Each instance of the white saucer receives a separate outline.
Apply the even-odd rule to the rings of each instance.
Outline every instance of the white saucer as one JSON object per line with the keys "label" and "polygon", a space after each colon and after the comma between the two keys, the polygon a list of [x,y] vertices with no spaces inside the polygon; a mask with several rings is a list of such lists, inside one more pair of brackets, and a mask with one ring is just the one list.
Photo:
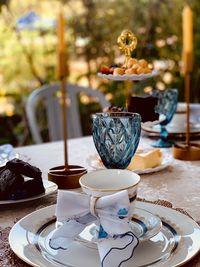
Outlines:
{"label": "white saucer", "polygon": [[[87,247],[80,242],[74,241],[71,245],[68,250],[64,250],[60,249],[56,250],[52,250],[49,246],[49,240],[55,227],[55,205],[53,205],[36,211],[23,218],[14,225],[10,232],[9,241],[11,248],[18,257],[32,266],[49,267],[63,266],[74,267],[99,267],[100,265],[98,251]],[[136,202],[136,207],[147,210],[152,213],[159,216],[162,220],[163,226],[160,232],[149,240],[145,242],[140,242],[138,246],[135,250],[132,258],[123,264],[123,267],[155,266],[160,267],[169,267],[180,266],[187,262],[199,252],[200,248],[200,228],[195,221],[179,212],[165,207],[153,204],[141,202]]]}
{"label": "white saucer", "polygon": [[[148,174],[161,171],[162,170],[166,168],[171,164],[173,159],[171,155],[167,153],[163,153],[163,158],[161,164],[159,166],[152,168],[150,168],[142,170],[134,170],[132,171],[140,175],[144,174]],[[90,155],[86,160],[88,165],[94,170],[103,169],[105,169],[105,167],[102,162],[98,154],[93,154],[95,155]]]}
{"label": "white saucer", "polygon": [[36,195],[32,197],[16,200],[0,200],[0,205],[11,204],[15,204],[23,202],[26,202],[42,198],[43,197],[47,196],[57,191],[58,187],[55,183],[52,182],[47,180],[43,180],[43,184],[45,189],[45,193]]}
{"label": "white saucer", "polygon": [[[162,227],[162,223],[160,219],[160,218],[145,210],[139,208],[135,208],[134,210],[134,214],[130,223],[131,224],[131,228],[133,232],[140,241],[141,242],[149,240],[151,238],[159,233]],[[76,239],[77,241],[81,242],[87,246],[94,249],[97,249],[97,245],[96,245],[98,233],[97,228],[97,226],[93,223],[85,228],[81,233]]]}

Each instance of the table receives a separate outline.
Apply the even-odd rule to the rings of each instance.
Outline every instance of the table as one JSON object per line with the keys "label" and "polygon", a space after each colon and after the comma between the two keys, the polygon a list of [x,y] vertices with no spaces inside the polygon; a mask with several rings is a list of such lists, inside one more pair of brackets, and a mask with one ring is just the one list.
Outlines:
{"label": "table", "polygon": [[[200,199],[200,161],[190,162],[182,161],[174,159],[171,165],[166,169],[156,173],[142,175],[138,190],[138,197],[153,201],[159,199],[166,200],[172,203],[174,207],[182,208],[188,212],[196,221],[200,221],[200,211],[199,207]],[[40,168],[43,174],[43,179],[47,179],[47,173],[48,169],[55,166],[62,165],[64,161],[63,156],[63,144],[62,140],[57,142],[47,143],[16,148],[15,150],[21,155],[27,155],[30,159],[30,163]],[[42,198],[42,199],[15,205],[0,205],[0,227],[4,228],[13,225],[15,221],[38,208],[52,204],[56,202],[56,193],[51,196]],[[91,136],[86,137],[68,140],[69,163],[84,166],[90,170],[87,160],[88,156],[97,153]],[[142,137],[140,141],[140,147],[145,147],[150,145],[151,140]],[[172,153],[170,149],[167,149],[168,153]]]}

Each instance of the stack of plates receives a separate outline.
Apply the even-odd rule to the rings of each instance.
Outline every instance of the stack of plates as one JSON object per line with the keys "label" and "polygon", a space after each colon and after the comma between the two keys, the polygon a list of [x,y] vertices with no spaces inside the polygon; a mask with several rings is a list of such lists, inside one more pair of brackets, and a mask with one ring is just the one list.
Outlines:
{"label": "stack of plates", "polygon": [[[199,139],[200,137],[200,104],[190,104],[190,135],[191,139]],[[184,123],[178,123],[173,118],[171,122],[168,124],[166,128],[169,134],[169,138],[174,139],[185,138],[186,132],[186,114],[185,117],[185,121],[182,122]],[[160,125],[142,125],[142,129],[144,133],[151,137],[158,137],[160,133]],[[179,114],[180,116],[181,112],[178,112],[175,116]]]}
{"label": "stack of plates", "polygon": [[[200,228],[194,220],[172,209],[148,203],[140,202],[136,202],[136,206],[135,213],[131,222],[131,227],[140,240],[139,244],[135,250],[132,258],[123,263],[123,267],[156,266],[170,267],[175,266],[179,266],[187,262],[199,252],[200,248]],[[55,228],[55,206],[54,205],[36,211],[28,215],[15,224],[12,229],[9,236],[9,242],[12,249],[20,258],[32,266],[49,267],[63,266],[74,267],[99,267],[100,265],[98,252],[96,244],[96,226],[92,224],[87,227],[70,246],[68,250],[52,250],[49,246],[49,241]]]}

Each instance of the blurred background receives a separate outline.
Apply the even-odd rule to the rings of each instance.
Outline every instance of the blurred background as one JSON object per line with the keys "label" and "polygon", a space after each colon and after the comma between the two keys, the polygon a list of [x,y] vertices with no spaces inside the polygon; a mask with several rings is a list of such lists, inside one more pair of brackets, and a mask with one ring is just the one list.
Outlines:
{"label": "blurred background", "polygon": [[[118,48],[116,41],[122,30],[127,28],[134,32],[138,40],[138,45],[132,56],[147,59],[154,67],[160,71],[161,75],[153,79],[146,80],[133,85],[133,93],[136,94],[156,88],[162,89],[169,88],[177,88],[179,92],[179,101],[184,101],[184,88],[183,77],[181,73],[182,29],[182,14],[183,6],[188,2],[193,12],[194,22],[194,65],[191,86],[191,103],[200,103],[200,9],[199,0],[184,1],[180,0],[83,0],[68,0],[64,1],[52,0],[28,0],[24,1],[18,0],[0,0],[0,144],[7,143],[19,146],[33,143],[29,129],[25,109],[25,104],[28,96],[32,91],[45,84],[57,81],[57,35],[56,31],[57,17],[61,6],[66,20],[65,36],[69,59],[69,66],[70,70],[69,81],[84,86],[89,86],[104,93],[107,100],[114,105],[121,106],[125,105],[126,91],[126,83],[106,81],[98,78],[96,74],[102,65],[109,65],[113,63],[123,62],[123,57]],[[90,100],[84,93],[80,99],[80,110],[82,117],[86,117],[86,107],[93,110]],[[89,134],[86,126],[83,135]]]}

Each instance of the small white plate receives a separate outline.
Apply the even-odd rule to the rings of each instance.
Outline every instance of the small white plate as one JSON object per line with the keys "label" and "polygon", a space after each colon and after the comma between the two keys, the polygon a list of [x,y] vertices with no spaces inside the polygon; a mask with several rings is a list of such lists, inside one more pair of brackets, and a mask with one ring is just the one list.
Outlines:
{"label": "small white plate", "polygon": [[[144,170],[134,170],[132,171],[140,175],[144,174],[148,174],[161,171],[162,170],[166,168],[171,164],[173,159],[171,155],[166,153],[163,153],[163,158],[161,163],[162,164],[158,166],[153,168],[149,168]],[[89,156],[86,160],[87,162],[87,163],[92,169],[96,170],[101,169],[105,169],[105,167],[102,162],[98,154],[97,154]]]}
{"label": "small white plate", "polygon": [[[162,227],[162,223],[160,219],[160,218],[145,210],[138,208],[134,208],[134,214],[133,214],[131,222],[130,221],[131,228],[134,233],[140,241],[141,242],[149,240],[151,238],[159,233]],[[96,245],[98,233],[97,228],[97,227],[94,222],[92,224],[86,227],[76,239],[77,241],[81,242],[87,246],[94,249],[97,249],[97,243]]]}
{"label": "small white plate", "polygon": [[153,127],[155,125],[159,124],[165,120],[166,118],[167,117],[163,114],[160,114],[159,117],[159,119],[154,121],[151,121],[141,122],[141,126],[148,127]]}
{"label": "small white plate", "polygon": [[27,202],[33,200],[39,199],[43,197],[47,196],[57,191],[58,187],[55,183],[52,182],[47,180],[43,180],[43,184],[45,189],[45,193],[36,195],[32,197],[28,198],[21,199],[17,200],[0,200],[0,205],[11,204],[15,204],[23,202]]}
{"label": "small white plate", "polygon": [[138,80],[143,80],[154,77],[154,76],[158,76],[159,74],[160,73],[156,70],[153,70],[152,73],[146,74],[132,74],[116,75],[108,74],[98,73],[97,76],[102,78],[106,78],[106,79],[118,81],[131,80],[137,81]]}
{"label": "small white plate", "polygon": [[[14,225],[9,234],[9,244],[16,255],[31,266],[50,267],[62,266],[63,267],[99,267],[100,265],[98,251],[87,247],[80,242],[74,241],[67,250],[57,249],[59,250],[52,250],[49,246],[49,241],[55,228],[55,204],[36,211],[23,218]],[[159,267],[169,267],[181,266],[195,256],[200,250],[200,228],[197,223],[187,216],[175,210],[161,206],[153,204],[141,202],[136,202],[136,207],[147,210],[162,219],[163,226],[160,232],[149,240],[145,242],[139,242],[139,244],[135,250],[132,258],[123,264],[123,267],[154,266]]]}

